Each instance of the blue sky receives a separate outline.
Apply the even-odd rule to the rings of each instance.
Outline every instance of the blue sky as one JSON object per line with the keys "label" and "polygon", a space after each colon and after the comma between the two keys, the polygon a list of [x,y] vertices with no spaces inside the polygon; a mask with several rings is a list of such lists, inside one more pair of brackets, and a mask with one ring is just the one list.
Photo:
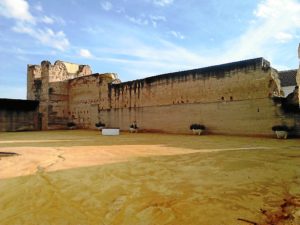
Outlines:
{"label": "blue sky", "polygon": [[93,72],[101,73],[108,72],[118,73],[120,80],[126,81],[169,72],[196,68],[245,59],[259,57],[263,57],[270,61],[273,67],[280,70],[298,68],[297,50],[300,39],[300,1],[292,0],[145,0],[0,0],[0,58],[1,62],[0,83],[0,98],[26,98],[26,74],[27,64],[39,64],[43,60],[48,60],[53,63],[58,60],[91,65]]}

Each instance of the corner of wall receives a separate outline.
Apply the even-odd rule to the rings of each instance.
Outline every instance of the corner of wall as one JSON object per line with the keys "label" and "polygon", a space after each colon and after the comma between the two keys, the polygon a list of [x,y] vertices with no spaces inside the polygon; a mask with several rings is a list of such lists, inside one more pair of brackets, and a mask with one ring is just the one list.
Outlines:
{"label": "corner of wall", "polygon": [[271,78],[269,82],[270,94],[271,96],[269,97],[284,97],[284,93],[281,86],[281,80],[280,82],[278,71],[273,68],[271,68],[271,75],[270,73]]}
{"label": "corner of wall", "polygon": [[[300,66],[297,72],[296,78],[298,89],[300,87]],[[300,92],[298,92],[299,107],[300,109]]]}

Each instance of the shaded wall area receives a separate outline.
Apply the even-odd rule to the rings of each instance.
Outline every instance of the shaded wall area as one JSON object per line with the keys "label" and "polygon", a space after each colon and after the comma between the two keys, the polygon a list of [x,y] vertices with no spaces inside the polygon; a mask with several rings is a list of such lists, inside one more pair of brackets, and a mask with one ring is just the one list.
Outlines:
{"label": "shaded wall area", "polygon": [[39,101],[27,100],[5,99],[0,99],[0,131],[14,131],[37,130],[41,130],[40,123],[39,113],[38,111],[39,105]]}
{"label": "shaded wall area", "polygon": [[95,128],[95,123],[104,120],[101,117],[100,111],[104,109],[109,107],[108,98],[108,84],[116,79],[117,75],[112,73],[100,74],[92,74],[88,76],[73,79],[69,81],[69,106],[70,120],[76,124],[78,128]]}

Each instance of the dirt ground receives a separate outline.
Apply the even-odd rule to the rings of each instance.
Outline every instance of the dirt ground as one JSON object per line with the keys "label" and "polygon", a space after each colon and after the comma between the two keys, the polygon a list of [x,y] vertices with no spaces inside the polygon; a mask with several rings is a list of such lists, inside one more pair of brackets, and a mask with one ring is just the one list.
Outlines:
{"label": "dirt ground", "polygon": [[41,225],[47,224],[94,225],[205,225],[257,224],[261,225],[276,224],[300,224],[300,139],[276,140],[278,139],[207,135],[201,136],[192,135],[136,134],[123,133],[119,136],[102,136],[96,131],[87,131],[74,130],[66,131],[0,133],[0,152],[14,152],[19,154],[11,157],[0,157],[0,224]]}

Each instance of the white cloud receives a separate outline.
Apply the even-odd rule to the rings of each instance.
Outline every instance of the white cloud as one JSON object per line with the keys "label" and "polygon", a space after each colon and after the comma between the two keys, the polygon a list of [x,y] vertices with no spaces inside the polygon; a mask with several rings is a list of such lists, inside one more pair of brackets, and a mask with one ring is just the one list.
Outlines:
{"label": "white cloud", "polygon": [[[52,24],[56,21],[60,21],[60,17],[53,17],[43,16],[40,20],[32,15],[29,10],[29,5],[27,1],[23,0],[0,0],[0,15],[9,18],[14,19],[16,23],[12,28],[14,32],[26,34],[34,38],[44,45],[63,51],[67,49],[70,44],[64,32],[60,31],[56,32],[51,29],[46,27],[42,29],[38,28],[38,24],[36,24],[36,21],[41,22],[48,24]],[[38,7],[39,10],[43,10],[39,2],[35,7]]]}
{"label": "white cloud", "polygon": [[160,21],[165,22],[166,20],[167,19],[163,16],[154,16],[152,15],[148,16],[144,14],[143,14],[139,17],[133,17],[128,15],[124,16],[131,22],[138,25],[145,25],[145,26],[150,24],[150,23],[154,26],[152,27],[157,27],[157,23]]}
{"label": "white cloud", "polygon": [[40,2],[39,2],[34,6],[35,10],[36,10],[40,12],[43,12],[43,8]]}
{"label": "white cloud", "polygon": [[153,2],[155,5],[162,6],[162,7],[165,6],[172,4],[174,0],[153,0]]}
{"label": "white cloud", "polygon": [[150,15],[150,17],[152,20],[161,21],[166,21],[166,20],[165,16],[156,16]]}
{"label": "white cloud", "polygon": [[300,2],[296,0],[263,0],[258,5],[256,9],[253,13],[255,17],[250,24],[248,29],[236,39],[231,41],[228,46],[228,50],[221,57],[228,60],[236,60],[246,58],[261,56],[267,56],[270,60],[274,55],[275,49],[267,47],[275,44],[273,43],[285,43],[295,38],[300,27]]}
{"label": "white cloud", "polygon": [[[272,61],[279,54],[273,45],[278,46],[278,42],[282,43],[290,40],[299,34],[300,22],[300,2],[293,0],[264,0],[259,3],[256,9],[253,13],[252,23],[246,28],[244,33],[229,41],[223,46],[218,49],[212,49],[208,50],[202,49],[197,52],[193,49],[189,49],[161,40],[157,40],[154,47],[141,42],[137,40],[117,46],[101,51],[101,55],[105,55],[108,57],[95,57],[96,60],[107,62],[116,63],[130,74],[136,77],[143,77],[173,71],[197,68],[210,65],[215,65],[221,63],[263,56]],[[184,35],[176,31],[170,31],[168,34],[180,39],[185,39]],[[151,18],[149,15],[148,19],[151,23]],[[139,24],[143,24],[140,19]]]}
{"label": "white cloud", "polygon": [[147,19],[137,18],[126,15],[126,18],[131,22],[138,25],[148,25],[148,23],[149,23]]}
{"label": "white cloud", "polygon": [[[254,10],[254,15],[259,18],[266,18],[268,19],[277,18],[283,15],[283,11],[288,10],[294,11],[293,8],[297,2],[293,0],[264,0],[259,3],[256,10]],[[287,13],[286,16],[289,16]]]}
{"label": "white cloud", "polygon": [[66,21],[62,18],[58,16],[51,16],[51,19],[55,20],[53,21],[61,25],[66,25]]}
{"label": "white cloud", "polygon": [[53,24],[54,23],[54,19],[50,17],[46,16],[45,16],[40,20],[44,23],[49,24]]}
{"label": "white cloud", "polygon": [[81,29],[81,30],[90,34],[102,34],[104,33],[104,29],[102,27],[96,26],[87,26],[89,27],[85,27]]}
{"label": "white cloud", "polygon": [[46,46],[48,46],[62,51],[66,50],[69,46],[70,44],[64,32],[60,31],[56,32],[49,28],[41,29],[37,29],[34,27],[27,25],[23,23],[17,23],[17,25],[12,28],[15,32],[27,34],[32,37],[36,39],[40,42]]}
{"label": "white cloud", "polygon": [[292,34],[283,32],[280,32],[276,34],[275,37],[278,41],[278,42],[283,43],[285,43],[293,39],[294,37]]}
{"label": "white cloud", "polygon": [[43,16],[43,17],[38,19],[38,21],[46,24],[52,24],[56,23],[62,25],[66,25],[66,21],[62,18],[57,16],[45,16],[47,15]]}
{"label": "white cloud", "polygon": [[153,27],[157,27],[157,24],[159,21],[166,22],[166,18],[163,16],[156,16],[150,15],[149,17],[153,26]]}
{"label": "white cloud", "polygon": [[174,31],[170,31],[169,33],[176,38],[181,39],[181,40],[185,39],[185,36],[183,35],[179,32]]}
{"label": "white cloud", "polygon": [[25,33],[29,34],[30,33],[34,33],[33,29],[29,26],[27,26],[22,23],[18,23],[16,26],[12,27],[12,30],[18,33]]}
{"label": "white cloud", "polygon": [[4,16],[4,17],[16,19],[16,20],[21,21],[33,23],[35,22],[35,18],[32,15],[29,10],[29,4],[24,0],[1,0],[0,3],[0,15]]}
{"label": "white cloud", "polygon": [[88,58],[92,58],[93,56],[89,50],[85,49],[80,49],[79,54],[81,57]]}
{"label": "white cloud", "polygon": [[[157,46],[150,46],[143,43],[136,39],[131,39],[126,42],[122,42],[121,45],[110,48],[100,49],[100,54],[106,57],[94,57],[94,59],[103,62],[115,63],[118,67],[122,67],[132,76],[132,80],[138,77],[142,77],[181,70],[197,68],[203,66],[209,65],[210,63],[209,59],[180,46],[175,45],[172,43],[159,39],[156,40]],[[97,51],[98,55],[99,51]]]}
{"label": "white cloud", "polygon": [[106,2],[101,2],[101,6],[103,10],[108,11],[110,11],[113,7],[112,3],[108,1],[104,1]]}
{"label": "white cloud", "polygon": [[57,49],[62,51],[66,50],[69,46],[70,44],[64,32],[62,31],[55,32],[51,29],[49,28],[42,30],[40,30],[40,28],[35,36],[40,42],[46,45]]}
{"label": "white cloud", "polygon": [[123,8],[118,8],[120,9],[116,9],[116,12],[120,14],[123,13],[125,13],[125,9]]}

